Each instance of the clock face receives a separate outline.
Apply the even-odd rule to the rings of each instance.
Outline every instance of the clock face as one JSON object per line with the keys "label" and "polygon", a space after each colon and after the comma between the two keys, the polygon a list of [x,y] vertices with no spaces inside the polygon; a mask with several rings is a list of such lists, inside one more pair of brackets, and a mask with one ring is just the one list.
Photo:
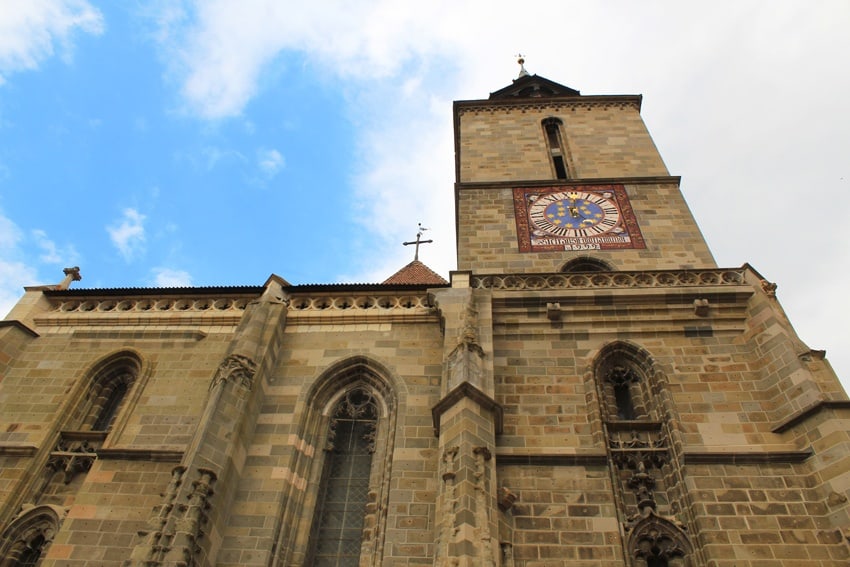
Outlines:
{"label": "clock face", "polygon": [[520,252],[597,250],[633,248],[646,248],[625,189],[623,185],[582,185],[573,187],[514,188],[514,201]]}
{"label": "clock face", "polygon": [[582,191],[570,191],[546,194],[535,199],[529,205],[529,217],[537,233],[563,237],[585,237],[598,235],[611,231],[622,232],[620,225],[620,213],[612,193],[590,193]]}

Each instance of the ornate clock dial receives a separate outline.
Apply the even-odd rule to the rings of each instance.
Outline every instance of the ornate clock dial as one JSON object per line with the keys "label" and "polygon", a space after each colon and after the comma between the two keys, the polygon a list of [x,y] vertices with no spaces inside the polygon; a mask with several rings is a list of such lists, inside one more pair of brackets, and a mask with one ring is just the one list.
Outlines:
{"label": "ornate clock dial", "polygon": [[529,205],[529,217],[537,234],[564,237],[591,237],[610,232],[621,232],[620,223],[620,212],[613,195],[609,193],[593,193],[577,191],[548,193],[539,197]]}

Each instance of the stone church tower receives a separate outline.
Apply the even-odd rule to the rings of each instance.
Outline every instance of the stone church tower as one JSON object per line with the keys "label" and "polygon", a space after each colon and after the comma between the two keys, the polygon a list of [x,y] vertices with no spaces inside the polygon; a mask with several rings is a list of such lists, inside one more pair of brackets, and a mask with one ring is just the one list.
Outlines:
{"label": "stone church tower", "polygon": [[0,566],[416,566],[836,567],[850,565],[850,404],[822,351],[812,350],[796,336],[768,282],[753,267],[718,268],[679,190],[679,178],[669,175],[641,119],[639,96],[590,96],[524,71],[515,82],[486,99],[454,103],[458,269],[447,281],[416,260],[380,284],[292,285],[274,274],[261,286],[158,289],[72,289],[73,269],[60,285],[31,287],[0,327]]}

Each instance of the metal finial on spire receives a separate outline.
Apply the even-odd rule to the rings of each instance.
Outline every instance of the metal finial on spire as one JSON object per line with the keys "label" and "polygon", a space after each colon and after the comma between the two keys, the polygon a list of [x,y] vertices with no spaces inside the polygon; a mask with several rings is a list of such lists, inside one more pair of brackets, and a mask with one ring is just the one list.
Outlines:
{"label": "metal finial on spire", "polygon": [[418,230],[415,241],[403,242],[403,245],[415,245],[415,254],[414,261],[418,261],[418,253],[420,244],[428,243],[432,243],[434,240],[421,240],[421,237],[425,231],[430,229],[423,227],[421,223],[418,223]]}
{"label": "metal finial on spire", "polygon": [[518,59],[517,61],[521,68],[518,77],[517,76],[518,79],[530,75],[525,68],[524,65],[525,60],[523,55],[522,54],[518,54],[516,55]]}

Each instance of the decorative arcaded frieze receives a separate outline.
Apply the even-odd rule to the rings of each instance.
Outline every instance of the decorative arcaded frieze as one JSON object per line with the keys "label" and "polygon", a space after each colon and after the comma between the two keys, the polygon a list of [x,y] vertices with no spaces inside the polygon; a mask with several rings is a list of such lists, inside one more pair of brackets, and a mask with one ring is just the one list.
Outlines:
{"label": "decorative arcaded frieze", "polygon": [[472,276],[471,287],[478,289],[519,290],[574,289],[635,288],[655,288],[740,285],[745,283],[744,269],[724,270],[690,270],[615,272],[536,274],[505,274]]}
{"label": "decorative arcaded frieze", "polygon": [[147,298],[135,299],[106,298],[95,299],[56,301],[52,307],[52,311],[66,313],[80,314],[123,313],[193,312],[197,313],[208,312],[243,312],[250,300],[246,298],[205,298],[201,299],[185,298]]}
{"label": "decorative arcaded frieze", "polygon": [[375,296],[371,295],[319,296],[293,296],[290,301],[290,312],[297,312],[309,311],[313,312],[322,311],[360,311],[372,313],[386,311],[431,311],[432,305],[427,295],[409,295],[385,295]]}

